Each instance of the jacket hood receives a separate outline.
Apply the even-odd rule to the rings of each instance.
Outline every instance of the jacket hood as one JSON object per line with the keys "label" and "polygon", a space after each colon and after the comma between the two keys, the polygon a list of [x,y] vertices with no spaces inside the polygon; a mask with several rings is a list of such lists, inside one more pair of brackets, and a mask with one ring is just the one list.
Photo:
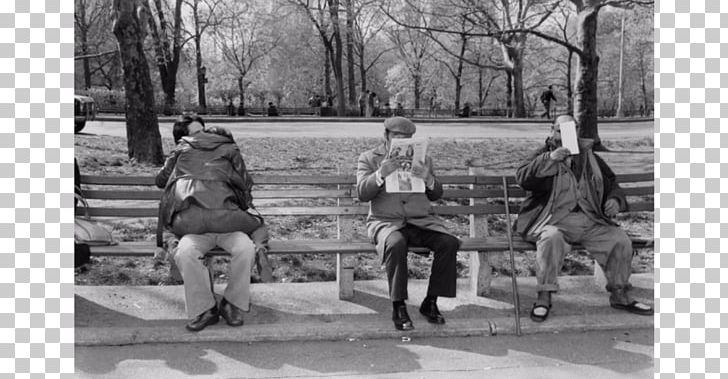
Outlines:
{"label": "jacket hood", "polygon": [[207,150],[213,150],[224,144],[234,143],[234,141],[228,137],[216,134],[201,131],[190,136],[187,136],[180,138],[191,146],[196,149]]}

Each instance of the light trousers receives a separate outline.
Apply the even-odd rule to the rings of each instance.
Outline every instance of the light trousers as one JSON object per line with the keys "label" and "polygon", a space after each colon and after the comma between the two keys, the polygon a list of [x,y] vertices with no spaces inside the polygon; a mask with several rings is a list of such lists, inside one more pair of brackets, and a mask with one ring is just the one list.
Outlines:
{"label": "light trousers", "polygon": [[230,233],[185,234],[180,240],[174,258],[182,276],[184,283],[186,312],[191,320],[214,306],[216,302],[208,269],[204,264],[204,255],[217,246],[231,254],[228,275],[228,283],[224,293],[225,299],[242,310],[248,311],[250,300],[250,286],[251,268],[255,255],[255,248],[253,242],[245,233],[239,232]]}
{"label": "light trousers", "polygon": [[579,243],[591,254],[604,271],[607,281],[607,291],[617,290],[630,288],[629,280],[633,252],[631,240],[623,230],[616,226],[597,224],[586,215],[582,211],[570,213],[567,217],[553,225],[546,225],[537,232],[537,266],[536,271],[538,291],[558,291],[558,275],[563,265],[565,256],[571,249],[571,244]]}

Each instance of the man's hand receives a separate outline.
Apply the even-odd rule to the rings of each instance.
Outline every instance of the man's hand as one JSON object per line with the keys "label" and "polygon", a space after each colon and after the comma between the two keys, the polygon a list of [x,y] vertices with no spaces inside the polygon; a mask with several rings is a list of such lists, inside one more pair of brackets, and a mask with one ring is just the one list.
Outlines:
{"label": "man's hand", "polygon": [[395,171],[400,168],[401,162],[406,158],[398,156],[393,158],[388,158],[382,161],[379,170],[382,178],[385,178]]}
{"label": "man's hand", "polygon": [[604,212],[608,217],[612,217],[616,215],[619,211],[620,205],[619,207],[619,202],[615,199],[613,198],[609,198],[605,203],[604,208]]}
{"label": "man's hand", "polygon": [[562,161],[567,157],[571,155],[571,153],[569,149],[565,147],[559,147],[551,152],[550,155],[550,159],[557,161]]}
{"label": "man's hand", "polygon": [[414,177],[420,178],[424,181],[426,185],[430,183],[434,178],[432,176],[432,170],[430,166],[424,162],[418,161],[417,162],[413,162],[412,173]]}

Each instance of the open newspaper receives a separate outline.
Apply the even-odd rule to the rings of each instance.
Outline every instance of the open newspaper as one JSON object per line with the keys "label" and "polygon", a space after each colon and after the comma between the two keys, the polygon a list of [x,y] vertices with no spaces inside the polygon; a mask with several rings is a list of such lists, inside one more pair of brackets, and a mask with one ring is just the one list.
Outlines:
{"label": "open newspaper", "polygon": [[425,193],[425,184],[423,179],[412,176],[412,166],[417,162],[424,165],[427,147],[427,139],[423,138],[406,138],[404,139],[392,139],[388,157],[393,158],[399,156],[404,158],[401,162],[399,169],[386,177],[385,180],[386,191],[389,193]]}

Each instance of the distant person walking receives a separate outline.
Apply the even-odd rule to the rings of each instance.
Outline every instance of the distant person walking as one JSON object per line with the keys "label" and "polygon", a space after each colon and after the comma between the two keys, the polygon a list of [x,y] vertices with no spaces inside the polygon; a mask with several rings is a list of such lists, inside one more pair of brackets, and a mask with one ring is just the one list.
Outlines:
{"label": "distant person walking", "polygon": [[358,99],[359,111],[360,109],[359,115],[364,118],[366,111],[366,107],[367,101],[369,94],[369,90],[364,91],[360,92]]}
{"label": "distant person walking", "polygon": [[368,92],[366,106],[366,117],[372,117],[374,112],[374,101],[376,96],[374,92]]}
{"label": "distant person walking", "polygon": [[540,100],[544,107],[545,111],[541,115],[541,117],[551,118],[550,108],[551,104],[551,100],[557,103],[557,100],[553,93],[552,89],[552,85],[549,85],[547,90],[543,91],[540,96]]}

